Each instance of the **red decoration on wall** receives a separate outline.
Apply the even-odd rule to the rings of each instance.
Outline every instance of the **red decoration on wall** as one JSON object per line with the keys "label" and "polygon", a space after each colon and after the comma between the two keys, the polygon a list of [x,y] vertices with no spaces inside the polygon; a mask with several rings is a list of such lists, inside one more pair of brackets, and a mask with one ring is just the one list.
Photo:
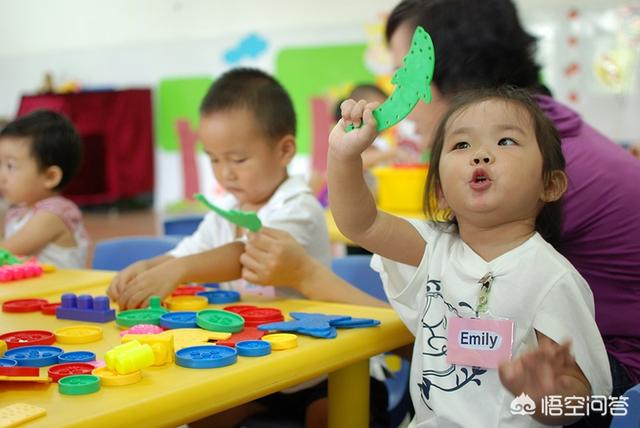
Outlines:
{"label": "red decoration on wall", "polygon": [[196,160],[196,144],[198,140],[198,134],[191,129],[190,121],[183,119],[176,120],[176,128],[178,133],[183,174],[183,200],[194,200],[193,195],[199,192],[199,187],[198,168]]}

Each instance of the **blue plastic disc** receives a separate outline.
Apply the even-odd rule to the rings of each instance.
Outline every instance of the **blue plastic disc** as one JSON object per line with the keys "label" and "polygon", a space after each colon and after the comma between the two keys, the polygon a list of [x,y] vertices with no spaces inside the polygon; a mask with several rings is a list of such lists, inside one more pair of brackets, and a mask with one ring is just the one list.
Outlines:
{"label": "blue plastic disc", "polygon": [[233,364],[237,361],[237,351],[230,347],[219,345],[203,345],[184,348],[176,352],[176,364],[183,367],[190,368],[213,368],[222,367]]}
{"label": "blue plastic disc", "polygon": [[197,328],[196,317],[197,313],[193,311],[179,311],[177,312],[171,312],[163,314],[160,318],[160,326],[167,329],[190,328]]}
{"label": "blue plastic disc", "polygon": [[64,351],[60,348],[52,346],[26,346],[24,347],[15,348],[5,352],[4,356],[18,361],[18,366],[37,367],[41,367],[58,364],[58,358]]}
{"label": "blue plastic disc", "polygon": [[236,291],[232,290],[213,290],[207,291],[198,292],[197,295],[206,297],[210,304],[221,304],[232,303],[240,301],[240,293]]}
{"label": "blue plastic disc", "polygon": [[236,350],[240,356],[253,357],[263,356],[267,355],[271,353],[271,345],[269,342],[260,340],[244,340],[236,343]]}
{"label": "blue plastic disc", "polygon": [[18,362],[14,359],[6,358],[0,358],[0,367],[10,367],[17,366]]}
{"label": "blue plastic disc", "polygon": [[88,351],[73,351],[71,352],[66,352],[60,355],[59,355],[58,359],[60,363],[69,363],[84,362],[88,362],[95,361],[96,357],[95,353]]}

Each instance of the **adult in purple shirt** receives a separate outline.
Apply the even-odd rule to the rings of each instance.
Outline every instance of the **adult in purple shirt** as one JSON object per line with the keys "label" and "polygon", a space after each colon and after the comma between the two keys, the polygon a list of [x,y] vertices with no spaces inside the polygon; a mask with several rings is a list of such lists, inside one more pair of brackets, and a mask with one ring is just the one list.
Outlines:
{"label": "adult in purple shirt", "polygon": [[553,121],[561,135],[569,184],[562,207],[564,219],[559,239],[552,244],[572,263],[588,282],[593,292],[596,311],[596,319],[610,356],[614,386],[613,396],[622,394],[625,389],[640,381],[640,331],[637,327],[640,310],[640,180],[640,162],[623,149],[585,123],[578,114],[550,97],[548,91],[539,84],[540,66],[534,61],[535,38],[524,32],[511,0],[405,0],[396,6],[388,18],[386,34],[396,66],[400,66],[409,46],[415,27],[420,25],[428,31],[433,40],[436,54],[436,64],[432,85],[433,101],[429,104],[419,103],[410,116],[422,138],[429,142],[452,94],[465,89],[506,85],[528,88],[535,96],[542,109]]}

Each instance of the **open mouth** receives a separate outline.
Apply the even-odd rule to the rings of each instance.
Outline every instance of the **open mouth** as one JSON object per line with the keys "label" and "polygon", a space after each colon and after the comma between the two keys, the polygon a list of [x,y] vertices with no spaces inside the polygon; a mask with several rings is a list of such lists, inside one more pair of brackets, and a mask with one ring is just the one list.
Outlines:
{"label": "open mouth", "polygon": [[492,181],[489,175],[481,168],[474,170],[474,172],[470,180],[470,184],[473,189],[479,190],[483,190],[489,187]]}

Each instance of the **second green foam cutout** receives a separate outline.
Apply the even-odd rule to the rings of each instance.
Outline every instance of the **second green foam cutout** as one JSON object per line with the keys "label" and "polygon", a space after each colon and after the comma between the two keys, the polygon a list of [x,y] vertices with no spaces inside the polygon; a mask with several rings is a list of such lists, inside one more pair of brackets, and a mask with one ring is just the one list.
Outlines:
{"label": "second green foam cutout", "polygon": [[221,208],[211,203],[202,194],[198,193],[194,194],[194,198],[201,202],[211,210],[232,223],[243,228],[245,228],[253,232],[259,231],[262,227],[262,223],[255,212],[245,212],[233,209],[227,210]]}

